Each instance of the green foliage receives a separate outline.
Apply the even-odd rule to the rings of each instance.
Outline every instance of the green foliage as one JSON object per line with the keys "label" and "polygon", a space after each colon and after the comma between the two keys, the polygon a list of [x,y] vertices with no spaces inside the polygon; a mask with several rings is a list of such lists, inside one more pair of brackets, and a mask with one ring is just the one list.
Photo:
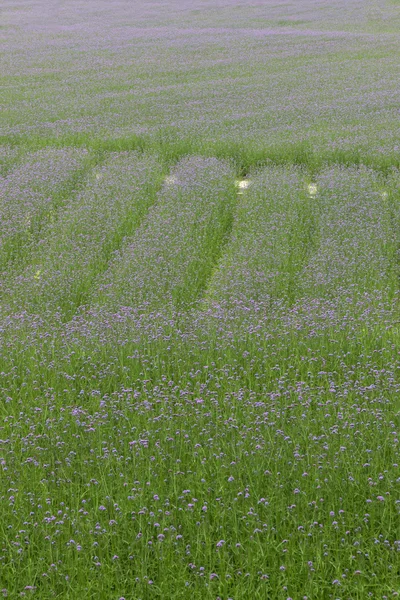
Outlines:
{"label": "green foliage", "polygon": [[1,82],[5,92],[1,115],[0,168],[0,597],[129,600],[198,600],[383,599],[400,595],[399,532],[400,159],[398,149],[398,0],[335,3],[263,3],[215,2],[200,10],[189,2],[74,3],[75,15],[67,3],[56,13],[50,3],[10,3],[1,11],[9,64]]}

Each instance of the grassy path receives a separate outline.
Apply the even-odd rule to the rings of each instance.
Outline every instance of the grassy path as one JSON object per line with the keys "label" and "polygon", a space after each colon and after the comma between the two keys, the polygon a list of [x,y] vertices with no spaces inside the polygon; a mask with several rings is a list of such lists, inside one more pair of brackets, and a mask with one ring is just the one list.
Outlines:
{"label": "grassy path", "polygon": [[382,153],[359,148],[349,149],[339,148],[325,149],[323,153],[316,151],[311,143],[304,141],[297,141],[268,144],[266,140],[261,144],[208,139],[206,143],[202,138],[177,136],[173,129],[167,129],[155,135],[135,134],[117,138],[92,137],[86,134],[75,134],[53,137],[0,136],[0,147],[8,147],[10,152],[32,152],[47,148],[52,149],[68,147],[84,148],[95,153],[134,151],[153,153],[161,157],[167,162],[175,162],[188,155],[194,155],[233,161],[239,173],[243,175],[258,166],[278,165],[293,166],[304,166],[312,173],[330,165],[357,166],[362,165],[388,175],[391,170],[400,168],[400,159],[397,151]]}

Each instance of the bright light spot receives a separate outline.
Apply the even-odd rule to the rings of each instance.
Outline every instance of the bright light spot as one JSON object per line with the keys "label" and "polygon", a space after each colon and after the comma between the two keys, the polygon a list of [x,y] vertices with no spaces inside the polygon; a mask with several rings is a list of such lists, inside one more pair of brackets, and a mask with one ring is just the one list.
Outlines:
{"label": "bright light spot", "polygon": [[314,197],[317,193],[318,189],[316,184],[314,183],[310,183],[308,186],[308,192],[311,197]]}
{"label": "bright light spot", "polygon": [[242,189],[245,189],[249,187],[250,182],[247,180],[236,180],[235,183],[236,187],[238,187]]}
{"label": "bright light spot", "polygon": [[34,277],[36,280],[40,279],[41,270],[37,270],[34,276]]}
{"label": "bright light spot", "polygon": [[102,178],[102,177],[101,173],[96,173],[96,179],[98,180]]}
{"label": "bright light spot", "polygon": [[172,175],[173,176],[167,176],[165,179],[165,183],[168,185],[173,185],[177,183],[178,181],[177,177]]}
{"label": "bright light spot", "polygon": [[238,194],[243,194],[243,190],[247,189],[250,185],[251,182],[248,180],[244,179],[242,180],[236,180],[235,182],[235,186],[240,189],[239,190]]}
{"label": "bright light spot", "polygon": [[381,195],[382,199],[386,200],[388,198],[388,194],[385,190],[385,192],[382,192]]}

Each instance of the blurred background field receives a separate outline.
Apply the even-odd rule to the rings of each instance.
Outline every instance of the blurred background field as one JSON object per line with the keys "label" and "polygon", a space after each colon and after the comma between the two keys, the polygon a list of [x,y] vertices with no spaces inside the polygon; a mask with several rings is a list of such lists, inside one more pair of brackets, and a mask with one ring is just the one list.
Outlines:
{"label": "blurred background field", "polygon": [[147,144],[161,144],[167,149],[188,147],[197,152],[213,153],[215,149],[243,146],[251,153],[287,149],[358,154],[398,160],[399,121],[398,116],[399,47],[398,34],[400,23],[398,2],[387,0],[378,3],[374,0],[282,2],[217,1],[197,3],[171,0],[167,2],[68,2],[56,4],[33,0],[22,3],[7,0],[2,5],[3,103],[1,130],[4,141],[15,139],[34,145],[53,140],[95,144],[119,140],[126,144],[137,136]]}

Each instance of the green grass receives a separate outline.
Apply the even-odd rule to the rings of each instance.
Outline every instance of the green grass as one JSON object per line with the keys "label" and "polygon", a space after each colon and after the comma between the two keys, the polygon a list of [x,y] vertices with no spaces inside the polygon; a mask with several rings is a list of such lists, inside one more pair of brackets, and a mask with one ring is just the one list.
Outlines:
{"label": "green grass", "polygon": [[21,138],[14,138],[7,136],[0,140],[0,144],[7,144],[11,147],[25,151],[35,151],[43,148],[81,147],[91,150],[97,156],[110,152],[132,151],[153,152],[168,162],[175,162],[184,156],[193,155],[230,159],[234,161],[240,175],[244,175],[253,167],[271,164],[280,165],[303,165],[313,174],[323,167],[336,164],[347,166],[361,165],[369,167],[388,175],[391,169],[400,167],[400,159],[397,153],[389,154],[379,154],[373,150],[369,152],[360,148],[331,150],[322,153],[315,150],[311,142],[288,142],[271,146],[267,144],[252,144],[211,141],[199,139],[181,139],[172,131],[165,130],[152,137],[135,135],[117,139],[92,138],[86,134],[65,136],[56,139],[39,137]]}

